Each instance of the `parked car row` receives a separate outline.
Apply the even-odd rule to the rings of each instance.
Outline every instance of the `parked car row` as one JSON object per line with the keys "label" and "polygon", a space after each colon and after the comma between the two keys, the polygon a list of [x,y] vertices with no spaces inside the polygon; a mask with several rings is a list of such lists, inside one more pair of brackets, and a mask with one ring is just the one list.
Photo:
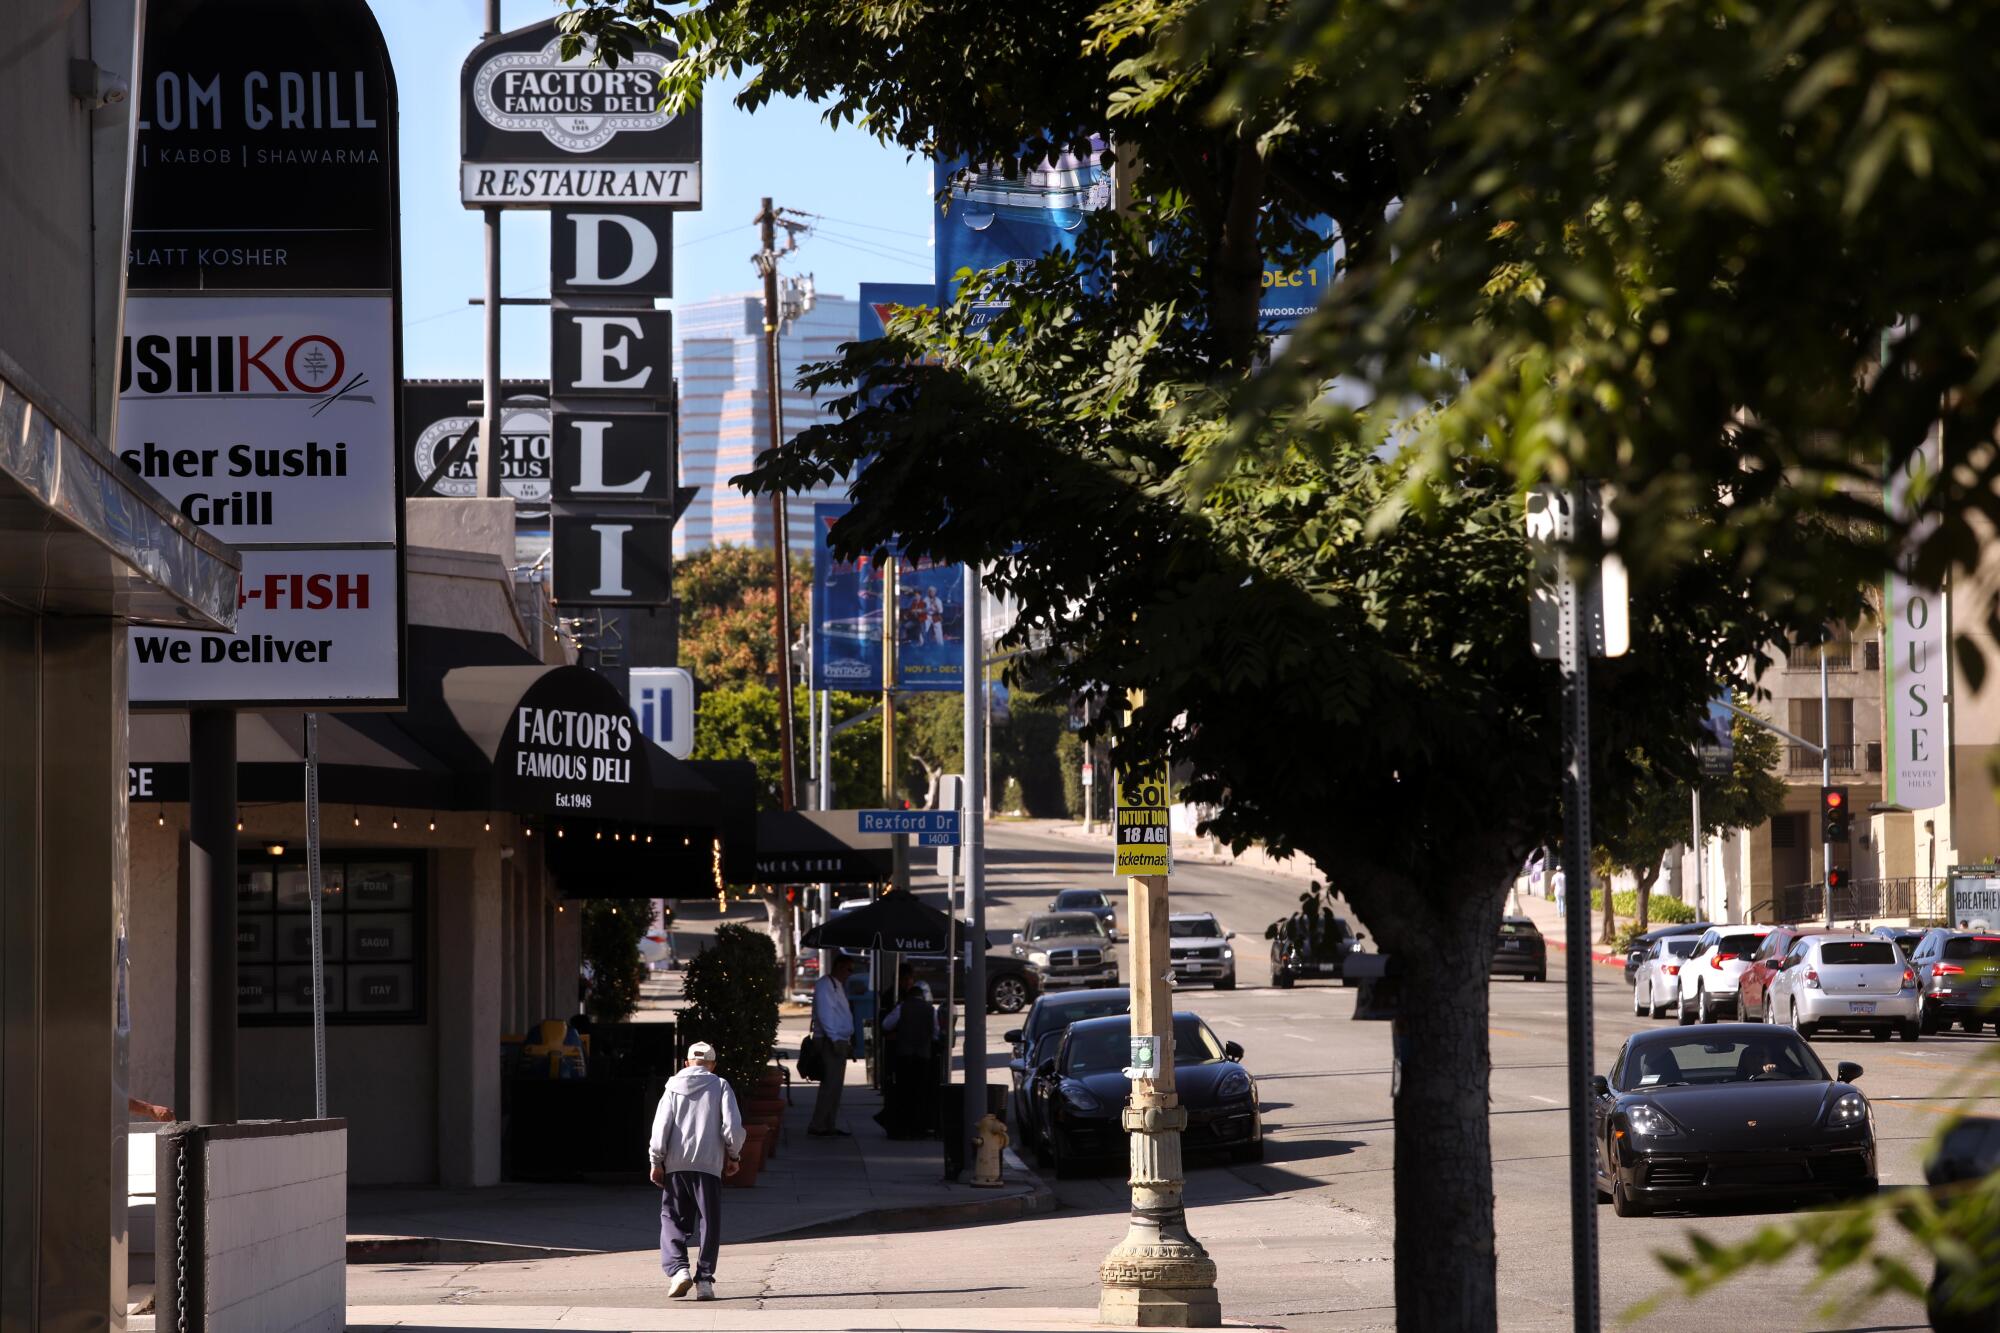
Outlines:
{"label": "parked car row", "polygon": [[[1046,995],[1036,1002],[1023,1026],[1005,1034],[1012,1047],[1010,1119],[1040,1162],[1065,1177],[1090,1169],[1107,1169],[1127,1161],[1127,1136],[1120,1119],[1130,1090],[1124,1071],[1130,1058],[1130,991],[1122,986]],[[1173,1015],[1172,1055],[1177,1095],[1188,1119],[1181,1140],[1187,1153],[1220,1152],[1237,1161],[1261,1161],[1265,1151],[1257,1085],[1242,1063],[1244,1051],[1237,1043],[1221,1041],[1200,1016],[1181,1010]]]}
{"label": "parked car row", "polygon": [[1864,1032],[1881,1041],[1896,1035],[1907,1041],[1957,1025],[1969,1033],[2000,1021],[2000,934],[1940,927],[1922,930],[1885,927],[1866,934],[1834,927],[1708,926],[1695,935],[1685,926],[1657,933],[1633,952],[1634,1014],[1661,1018],[1671,1009],[1681,1024],[1712,1023],[1731,1016],[1752,1023],[1782,1023],[1808,1038],[1823,1032]]}

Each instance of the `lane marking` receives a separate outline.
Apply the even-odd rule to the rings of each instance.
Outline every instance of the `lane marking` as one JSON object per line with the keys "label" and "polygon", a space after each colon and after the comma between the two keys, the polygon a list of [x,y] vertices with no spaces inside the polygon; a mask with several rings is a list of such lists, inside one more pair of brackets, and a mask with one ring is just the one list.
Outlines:
{"label": "lane marking", "polygon": [[1301,1034],[1287,1031],[1280,1034],[1285,1038],[1304,1042],[1308,1042],[1312,1039]]}
{"label": "lane marking", "polygon": [[1553,1106],[1562,1104],[1553,1098],[1539,1094],[1528,1094],[1531,1099]]}
{"label": "lane marking", "polygon": [[1528,1039],[1527,1034],[1515,1030],[1495,1027],[1488,1027],[1489,1036],[1524,1040]]}

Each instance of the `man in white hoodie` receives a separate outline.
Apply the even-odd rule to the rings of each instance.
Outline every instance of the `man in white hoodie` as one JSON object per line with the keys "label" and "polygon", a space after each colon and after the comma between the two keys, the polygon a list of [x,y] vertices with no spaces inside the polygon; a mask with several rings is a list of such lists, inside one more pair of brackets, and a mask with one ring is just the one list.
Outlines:
{"label": "man in white hoodie", "polygon": [[[708,1042],[697,1042],[688,1047],[686,1067],[669,1081],[655,1114],[649,1142],[650,1179],[662,1189],[661,1263],[670,1280],[670,1297],[681,1298],[692,1288],[698,1301],[714,1300],[713,1284],[720,1243],[720,1178],[736,1173],[746,1133],[730,1083],[715,1074],[716,1052]],[[690,1247],[697,1253],[691,1267]]]}

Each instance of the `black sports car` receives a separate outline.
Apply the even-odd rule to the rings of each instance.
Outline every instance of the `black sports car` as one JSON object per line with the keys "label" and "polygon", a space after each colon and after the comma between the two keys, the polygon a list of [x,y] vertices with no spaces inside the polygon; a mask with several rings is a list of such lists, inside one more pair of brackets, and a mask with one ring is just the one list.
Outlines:
{"label": "black sports car", "polygon": [[[1076,1021],[1070,1026],[1053,1055],[1036,1068],[1030,1094],[1037,1122],[1035,1146],[1038,1157],[1063,1177],[1083,1169],[1126,1160],[1127,1138],[1120,1119],[1130,1088],[1123,1072],[1130,1055],[1130,1018],[1123,1015]],[[1181,1140],[1185,1152],[1226,1151],[1239,1161],[1262,1160],[1264,1150],[1256,1084],[1241,1064],[1243,1049],[1234,1042],[1222,1043],[1197,1015],[1179,1011],[1173,1017],[1176,1092],[1188,1118]]]}
{"label": "black sports car", "polygon": [[1737,1023],[1642,1032],[1628,1038],[1609,1076],[1593,1080],[1599,1198],[1608,1196],[1619,1216],[1748,1196],[1872,1194],[1878,1184],[1872,1109],[1852,1084],[1863,1072],[1860,1065],[1843,1061],[1831,1076],[1808,1044],[1793,1031],[1766,1025]]}

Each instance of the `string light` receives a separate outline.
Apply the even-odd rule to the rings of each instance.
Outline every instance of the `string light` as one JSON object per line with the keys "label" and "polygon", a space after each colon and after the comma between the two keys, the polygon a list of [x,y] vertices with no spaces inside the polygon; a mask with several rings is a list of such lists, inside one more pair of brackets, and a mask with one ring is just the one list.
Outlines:
{"label": "string light", "polygon": [[435,832],[437,827],[434,813],[433,811],[428,822],[428,831]]}
{"label": "string light", "polygon": [[392,809],[392,830],[400,830],[399,816]]}
{"label": "string light", "polygon": [[484,820],[484,831],[488,832],[492,832],[492,825],[490,819]]}
{"label": "string light", "polygon": [[240,817],[236,822],[236,831],[241,832],[243,831],[245,826],[243,821]]}
{"label": "string light", "polygon": [[275,842],[266,846],[265,850],[271,857],[282,857],[285,852],[285,845],[281,842]]}
{"label": "string light", "polygon": [[352,821],[353,827],[357,828],[361,827],[361,821],[359,817],[357,804],[353,809],[353,816]]}
{"label": "string light", "polygon": [[653,841],[653,835],[649,833],[645,837],[645,841],[649,846]]}
{"label": "string light", "polygon": [[563,828],[559,826],[556,831],[556,836],[560,839],[564,837],[565,833]]}
{"label": "string light", "polygon": [[602,840],[602,829],[597,829],[595,836],[595,840],[600,841]]}
{"label": "string light", "polygon": [[524,826],[524,836],[531,839],[535,834],[532,826]]}
{"label": "string light", "polygon": [[157,807],[156,824],[161,827],[164,827],[164,811],[163,802]]}

